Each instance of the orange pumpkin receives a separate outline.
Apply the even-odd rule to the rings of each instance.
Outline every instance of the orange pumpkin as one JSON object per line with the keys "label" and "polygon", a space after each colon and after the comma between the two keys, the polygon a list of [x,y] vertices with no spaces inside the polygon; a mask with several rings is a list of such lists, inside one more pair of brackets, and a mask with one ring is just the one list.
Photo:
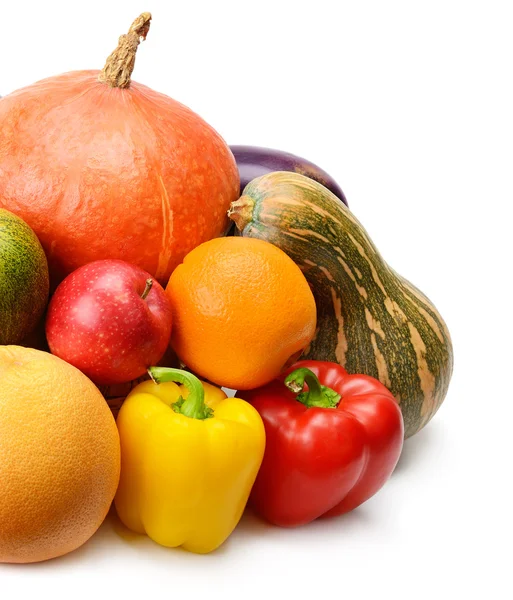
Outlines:
{"label": "orange pumpkin", "polygon": [[239,177],[235,160],[228,146],[216,131],[191,110],[169,97],[130,80],[138,45],[148,32],[151,15],[145,12],[133,24],[128,34],[120,37],[118,47],[108,59],[103,71],[77,71],[44,80],[6,96],[0,101],[0,205],[23,218],[37,234],[47,254],[53,286],[75,269],[93,260],[109,258],[121,259],[138,265],[165,285],[173,269],[189,251],[201,243],[225,233],[228,226],[227,211],[231,202],[239,197]]}

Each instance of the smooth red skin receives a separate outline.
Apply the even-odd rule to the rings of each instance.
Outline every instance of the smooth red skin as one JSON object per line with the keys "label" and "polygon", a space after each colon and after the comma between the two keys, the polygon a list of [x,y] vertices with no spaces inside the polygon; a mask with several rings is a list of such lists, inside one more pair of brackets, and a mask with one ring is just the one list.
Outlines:
{"label": "smooth red skin", "polygon": [[[401,411],[392,394],[376,379],[363,375],[350,375],[339,364],[316,361],[300,361],[266,386],[250,391],[245,391],[242,396],[256,408],[263,420],[266,432],[266,448],[263,462],[249,500],[256,512],[275,525],[290,527],[308,523],[318,518],[340,515],[354,509],[375,494],[389,478],[397,463],[403,446],[404,428]],[[342,397],[336,408],[308,408],[296,400],[296,395],[289,391],[283,382],[290,371],[306,366],[317,375],[321,383],[337,391]]]}
{"label": "smooth red skin", "polygon": [[46,322],[46,335],[51,352],[79,369],[97,384],[108,385],[130,381],[144,374],[149,366],[157,364],[164,354],[170,339],[172,320],[170,303],[162,287],[155,280],[147,297],[143,301],[142,296],[149,274],[138,267],[119,260],[100,260],[81,267],[68,276],[58,287],[49,304]]}
{"label": "smooth red skin", "polygon": [[46,79],[3,97],[0,104],[0,207],[10,210],[25,220],[37,235],[47,255],[53,289],[67,275],[81,266],[99,259],[120,259],[143,268],[165,286],[173,270],[191,250],[201,243],[225,233],[230,223],[227,214],[230,203],[239,197],[239,177],[236,162],[227,144],[215,130],[189,108],[167,96],[134,81],[127,89],[113,88],[98,81],[99,71],[75,71]]}

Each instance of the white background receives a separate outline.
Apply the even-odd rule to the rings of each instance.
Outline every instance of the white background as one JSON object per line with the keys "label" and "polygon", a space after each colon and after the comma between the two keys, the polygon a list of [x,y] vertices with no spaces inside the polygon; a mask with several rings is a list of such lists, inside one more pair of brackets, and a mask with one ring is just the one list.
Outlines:
{"label": "white background", "polygon": [[83,548],[61,559],[28,566],[0,565],[0,594],[3,600],[29,597],[212,598],[429,598],[511,598],[513,386],[511,382],[513,320],[511,235],[513,188],[513,23],[510,1],[353,2],[312,0],[204,1],[112,0],[77,2],[2,2],[0,95],[65,70],[100,67],[137,14],[149,9],[154,15],[148,39],[139,49],[134,79],[184,102],[210,122],[229,142],[269,146],[294,152],[318,163],[339,180],[352,208],[388,262],[432,298],[449,325],[455,348],[455,371],[447,399],[429,426],[407,442],[395,474],[378,495],[347,516],[290,531],[269,527],[248,514],[228,542],[216,554],[198,556],[158,547],[147,539],[128,540],[119,536],[111,518]]}

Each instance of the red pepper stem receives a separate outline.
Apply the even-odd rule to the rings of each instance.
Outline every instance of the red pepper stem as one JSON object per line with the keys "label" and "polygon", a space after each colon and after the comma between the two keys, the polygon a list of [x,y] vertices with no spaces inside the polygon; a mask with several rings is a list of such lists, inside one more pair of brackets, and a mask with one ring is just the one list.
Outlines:
{"label": "red pepper stem", "polygon": [[[335,408],[342,397],[334,390],[326,386],[322,385],[317,377],[310,369],[304,367],[295,370],[286,377],[284,383],[292,392],[297,393],[296,399],[308,407]],[[302,391],[305,381],[308,386],[308,391]]]}
{"label": "red pepper stem", "polygon": [[157,384],[171,381],[185,385],[189,392],[187,398],[180,397],[171,407],[174,411],[187,417],[202,420],[213,417],[213,410],[205,404],[204,397],[204,389],[201,381],[191,373],[183,370],[173,368],[161,367],[149,367],[148,372],[152,380]]}

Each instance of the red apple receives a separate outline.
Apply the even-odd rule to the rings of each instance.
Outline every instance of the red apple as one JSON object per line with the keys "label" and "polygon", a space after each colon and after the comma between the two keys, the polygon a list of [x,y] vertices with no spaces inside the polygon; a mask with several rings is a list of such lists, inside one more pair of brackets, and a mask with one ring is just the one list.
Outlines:
{"label": "red apple", "polygon": [[120,260],[99,260],[88,264],[74,271],[58,286],[49,304],[46,322],[46,335],[51,352],[79,369],[98,385],[109,385],[127,382],[143,375],[148,367],[158,363],[164,354],[170,339],[172,319],[169,301],[162,287],[145,270]]}

